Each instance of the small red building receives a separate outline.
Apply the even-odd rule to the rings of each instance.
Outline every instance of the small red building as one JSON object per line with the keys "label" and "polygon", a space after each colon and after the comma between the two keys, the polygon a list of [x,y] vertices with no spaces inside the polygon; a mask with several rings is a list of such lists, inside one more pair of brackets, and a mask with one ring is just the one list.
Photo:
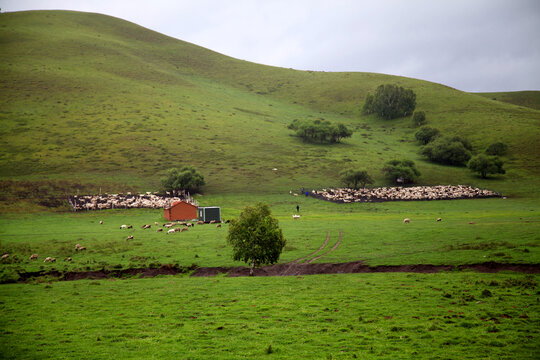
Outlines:
{"label": "small red building", "polygon": [[164,218],[169,221],[184,220],[190,220],[199,218],[197,213],[198,207],[192,204],[182,201],[178,201],[173,203],[172,203],[170,207],[164,207]]}

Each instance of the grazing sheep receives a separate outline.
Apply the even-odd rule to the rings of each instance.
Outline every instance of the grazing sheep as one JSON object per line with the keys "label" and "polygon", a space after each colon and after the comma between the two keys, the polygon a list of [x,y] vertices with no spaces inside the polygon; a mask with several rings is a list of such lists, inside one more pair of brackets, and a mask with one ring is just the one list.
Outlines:
{"label": "grazing sheep", "polygon": [[182,228],[181,228],[180,232],[188,231],[189,228],[187,226]]}
{"label": "grazing sheep", "polygon": [[10,254],[6,253],[7,254],[3,254],[1,258],[3,260],[9,258]]}
{"label": "grazing sheep", "polygon": [[134,227],[131,225],[130,225],[126,228],[131,229]]}
{"label": "grazing sheep", "polygon": [[157,222],[153,223],[156,225],[154,226],[159,226],[159,223]]}
{"label": "grazing sheep", "polygon": [[221,228],[221,224],[217,224],[216,227],[217,228]]}
{"label": "grazing sheep", "polygon": [[409,218],[405,218],[403,221],[403,223],[410,223],[410,219]]}
{"label": "grazing sheep", "polygon": [[103,224],[103,220],[100,220],[100,224]]}
{"label": "grazing sheep", "polygon": [[187,223],[186,226],[191,227],[193,226],[193,223]]}
{"label": "grazing sheep", "polygon": [[131,235],[127,237],[126,240],[131,240],[135,238],[133,237],[135,236]]}
{"label": "grazing sheep", "polygon": [[208,223],[211,224],[217,223],[216,222],[216,220],[212,220]]}
{"label": "grazing sheep", "polygon": [[199,225],[202,225],[206,223],[203,221],[197,221],[198,226]]}
{"label": "grazing sheep", "polygon": [[181,228],[177,227],[179,228],[174,228],[174,231],[177,232],[181,232]]}
{"label": "grazing sheep", "polygon": [[43,262],[45,263],[46,262],[51,262],[51,263],[56,261],[56,258],[48,257],[46,258],[45,258]]}
{"label": "grazing sheep", "polygon": [[124,225],[121,225],[120,229],[127,229],[127,225],[123,224]]}
{"label": "grazing sheep", "polygon": [[300,215],[295,214],[291,216],[294,218],[292,219],[296,219],[295,220],[300,218]]}
{"label": "grazing sheep", "polygon": [[32,254],[29,258],[29,260],[37,260],[38,258],[38,254]]}
{"label": "grazing sheep", "polygon": [[78,251],[82,251],[86,250],[86,247],[79,244],[76,244],[75,246],[75,250]]}
{"label": "grazing sheep", "polygon": [[167,234],[171,234],[175,232],[175,230],[173,229],[169,229],[167,232]]}
{"label": "grazing sheep", "polygon": [[155,231],[157,232],[161,232],[164,230],[161,228],[159,228]]}
{"label": "grazing sheep", "polygon": [[442,218],[437,218],[436,222],[437,221],[438,222],[442,221]]}
{"label": "grazing sheep", "polygon": [[63,261],[70,262],[72,261],[72,258],[71,257],[68,257]]}
{"label": "grazing sheep", "polygon": [[470,222],[468,223],[472,225],[476,223],[474,221],[470,221],[472,222]]}

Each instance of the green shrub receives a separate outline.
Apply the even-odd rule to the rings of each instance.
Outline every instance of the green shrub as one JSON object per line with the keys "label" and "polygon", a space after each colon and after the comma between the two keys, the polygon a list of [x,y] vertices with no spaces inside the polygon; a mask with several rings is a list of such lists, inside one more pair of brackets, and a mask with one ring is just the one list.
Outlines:
{"label": "green shrub", "polygon": [[496,142],[488,146],[488,147],[485,151],[486,154],[494,156],[501,156],[506,154],[508,147],[505,143],[500,142]]}
{"label": "green shrub", "polygon": [[363,109],[364,114],[375,114],[384,119],[391,119],[408,116],[412,114],[416,105],[416,94],[410,89],[406,89],[402,87],[390,84],[378,86],[374,95],[368,93]]}
{"label": "green shrub", "polygon": [[339,143],[341,139],[351,137],[353,132],[342,123],[334,124],[326,120],[303,121],[295,120],[290,125],[289,123],[288,128],[296,131],[296,135],[304,140],[304,141],[316,143]]}
{"label": "green shrub", "polygon": [[427,126],[424,126],[418,130],[415,134],[415,136],[416,140],[420,142],[421,144],[425,145],[434,140],[436,137],[440,136],[440,132],[438,129]]}
{"label": "green shrub", "polygon": [[422,126],[426,124],[427,123],[426,116],[424,111],[415,111],[413,115],[412,121],[414,126]]}
{"label": "green shrub", "polygon": [[472,158],[471,158],[467,165],[467,166],[471,171],[476,172],[480,174],[482,178],[487,178],[488,174],[505,174],[505,170],[503,168],[503,163],[498,157],[494,156],[487,156],[484,154],[480,154]]}
{"label": "green shrub", "polygon": [[386,177],[391,181],[395,183],[399,183],[403,184],[408,183],[412,183],[422,174],[416,169],[414,161],[409,160],[405,159],[403,160],[393,160],[386,163],[382,170]]}
{"label": "green shrub", "polygon": [[177,191],[184,190],[190,192],[198,192],[201,186],[205,185],[204,177],[192,166],[184,166],[179,170],[175,168],[172,168],[167,171],[167,176],[164,178],[162,178],[162,184],[163,190],[168,191]]}
{"label": "green shrub", "polygon": [[357,189],[360,187],[357,185],[361,184],[361,187],[364,188],[366,184],[372,184],[373,180],[369,174],[364,170],[357,170],[349,169],[344,171],[340,174],[341,176],[341,180],[345,185],[347,187]]}
{"label": "green shrub", "polygon": [[467,148],[471,144],[466,143],[457,137],[452,138],[444,136],[437,138],[425,146],[421,149],[421,154],[427,157],[431,161],[443,164],[454,165],[463,165],[467,163],[471,157],[471,152]]}

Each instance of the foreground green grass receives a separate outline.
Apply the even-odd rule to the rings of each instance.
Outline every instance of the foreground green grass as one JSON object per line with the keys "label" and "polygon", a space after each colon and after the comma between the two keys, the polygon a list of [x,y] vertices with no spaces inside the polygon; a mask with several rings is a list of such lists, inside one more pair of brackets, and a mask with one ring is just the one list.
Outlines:
{"label": "foreground green grass", "polygon": [[[289,262],[313,253],[323,244],[329,231],[328,250],[338,241],[340,230],[343,234],[342,243],[333,251],[320,258],[317,262],[345,262],[361,260],[370,265],[432,264],[458,265],[491,261],[509,263],[540,263],[540,207],[535,201],[523,199],[494,199],[410,202],[393,202],[373,204],[335,204],[301,196],[280,195],[255,197],[251,196],[205,196],[200,199],[204,205],[221,205],[223,220],[237,217],[244,206],[260,201],[269,203],[283,230],[287,243],[279,262]],[[76,270],[116,269],[167,264],[210,266],[239,266],[245,264],[233,261],[230,247],[226,245],[227,223],[220,230],[213,225],[196,226],[187,232],[171,234],[157,233],[155,224],[148,230],[141,230],[142,224],[165,223],[162,210],[133,209],[97,211],[74,213],[47,213],[27,215],[5,215],[0,218],[0,252],[12,254],[10,258],[0,264],[0,268],[8,278],[16,272],[57,269],[61,271]],[[43,259],[48,256],[57,257],[57,263],[44,265]],[[298,203],[300,207],[301,220],[291,219]],[[75,252],[77,242],[87,247],[86,252]],[[33,252],[40,255],[38,262],[27,259]],[[120,230],[122,224],[132,224],[134,229]],[[411,224],[403,224],[403,218],[411,218]],[[73,262],[64,262],[66,257],[72,257]],[[128,235],[134,235],[134,240],[126,240]]]}
{"label": "foreground green grass", "polygon": [[538,296],[538,276],[511,274],[444,273],[437,274],[388,274],[333,275],[277,278],[202,278],[168,277],[145,279],[64,282],[0,285],[0,314],[2,321],[0,344],[3,359],[32,359],[37,358],[60,359],[76,358],[95,359],[109,358],[130,359],[348,359],[352,358],[373,359],[536,359],[540,349],[540,324]]}

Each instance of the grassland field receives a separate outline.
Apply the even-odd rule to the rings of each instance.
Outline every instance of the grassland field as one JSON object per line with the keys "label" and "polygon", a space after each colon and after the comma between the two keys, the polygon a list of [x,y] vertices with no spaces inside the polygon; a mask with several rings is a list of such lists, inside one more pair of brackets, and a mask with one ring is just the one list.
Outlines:
{"label": "grassland field", "polygon": [[[0,253],[11,254],[0,266],[0,357],[8,359],[139,358],[152,359],[353,359],[536,359],[540,353],[539,276],[506,272],[494,274],[454,271],[432,274],[348,274],[254,278],[172,276],[63,282],[51,277],[37,277],[26,283],[13,283],[21,272],[122,269],[170,264],[182,266],[237,266],[226,243],[227,226],[198,225],[187,232],[169,235],[141,229],[141,224],[165,223],[162,210],[113,210],[72,213],[61,207],[51,209],[38,204],[45,198],[58,199],[77,193],[156,191],[167,168],[194,165],[208,182],[196,199],[204,206],[221,206],[223,220],[237,217],[245,206],[261,201],[269,204],[288,241],[279,261],[285,264],[317,251],[329,233],[329,247],[343,234],[339,246],[316,261],[323,264],[362,261],[368,265],[448,264],[457,265],[487,262],[533,264],[540,263],[540,104],[538,92],[470,94],[422,80],[371,73],[330,73],[276,68],[234,59],[115,18],[101,15],[63,11],[0,13]],[[421,158],[411,118],[386,121],[360,113],[366,95],[385,82],[413,89],[417,95],[417,109],[425,111],[429,124],[447,134],[468,137],[477,153],[495,141],[504,141],[510,147],[504,159],[506,174],[483,180],[463,167],[437,165]],[[287,194],[291,189],[339,186],[339,171],[348,168],[367,169],[379,187],[390,185],[381,172],[383,162],[397,158],[413,159],[422,173],[419,185],[468,184],[500,192],[505,198],[471,200],[338,204]],[[332,146],[303,143],[285,126],[295,119],[325,119],[346,124],[355,131],[351,138]],[[56,263],[42,263],[46,256],[57,257]],[[75,252],[77,242],[87,247],[85,252]],[[292,220],[298,204],[302,218]],[[132,224],[134,229],[120,230],[122,224]],[[32,253],[39,253],[38,261],[28,260]]]}
{"label": "grassland field", "polygon": [[537,284],[540,279],[539,275],[507,274],[443,273],[439,274],[380,274],[324,275],[272,278],[236,278],[218,277],[206,278],[170,277],[124,280],[86,280],[66,282],[0,285],[0,309],[2,317],[0,344],[4,358],[29,359],[41,358],[56,359],[78,358],[93,359],[111,358],[134,359],[349,359],[536,359],[538,354],[539,306]]}

